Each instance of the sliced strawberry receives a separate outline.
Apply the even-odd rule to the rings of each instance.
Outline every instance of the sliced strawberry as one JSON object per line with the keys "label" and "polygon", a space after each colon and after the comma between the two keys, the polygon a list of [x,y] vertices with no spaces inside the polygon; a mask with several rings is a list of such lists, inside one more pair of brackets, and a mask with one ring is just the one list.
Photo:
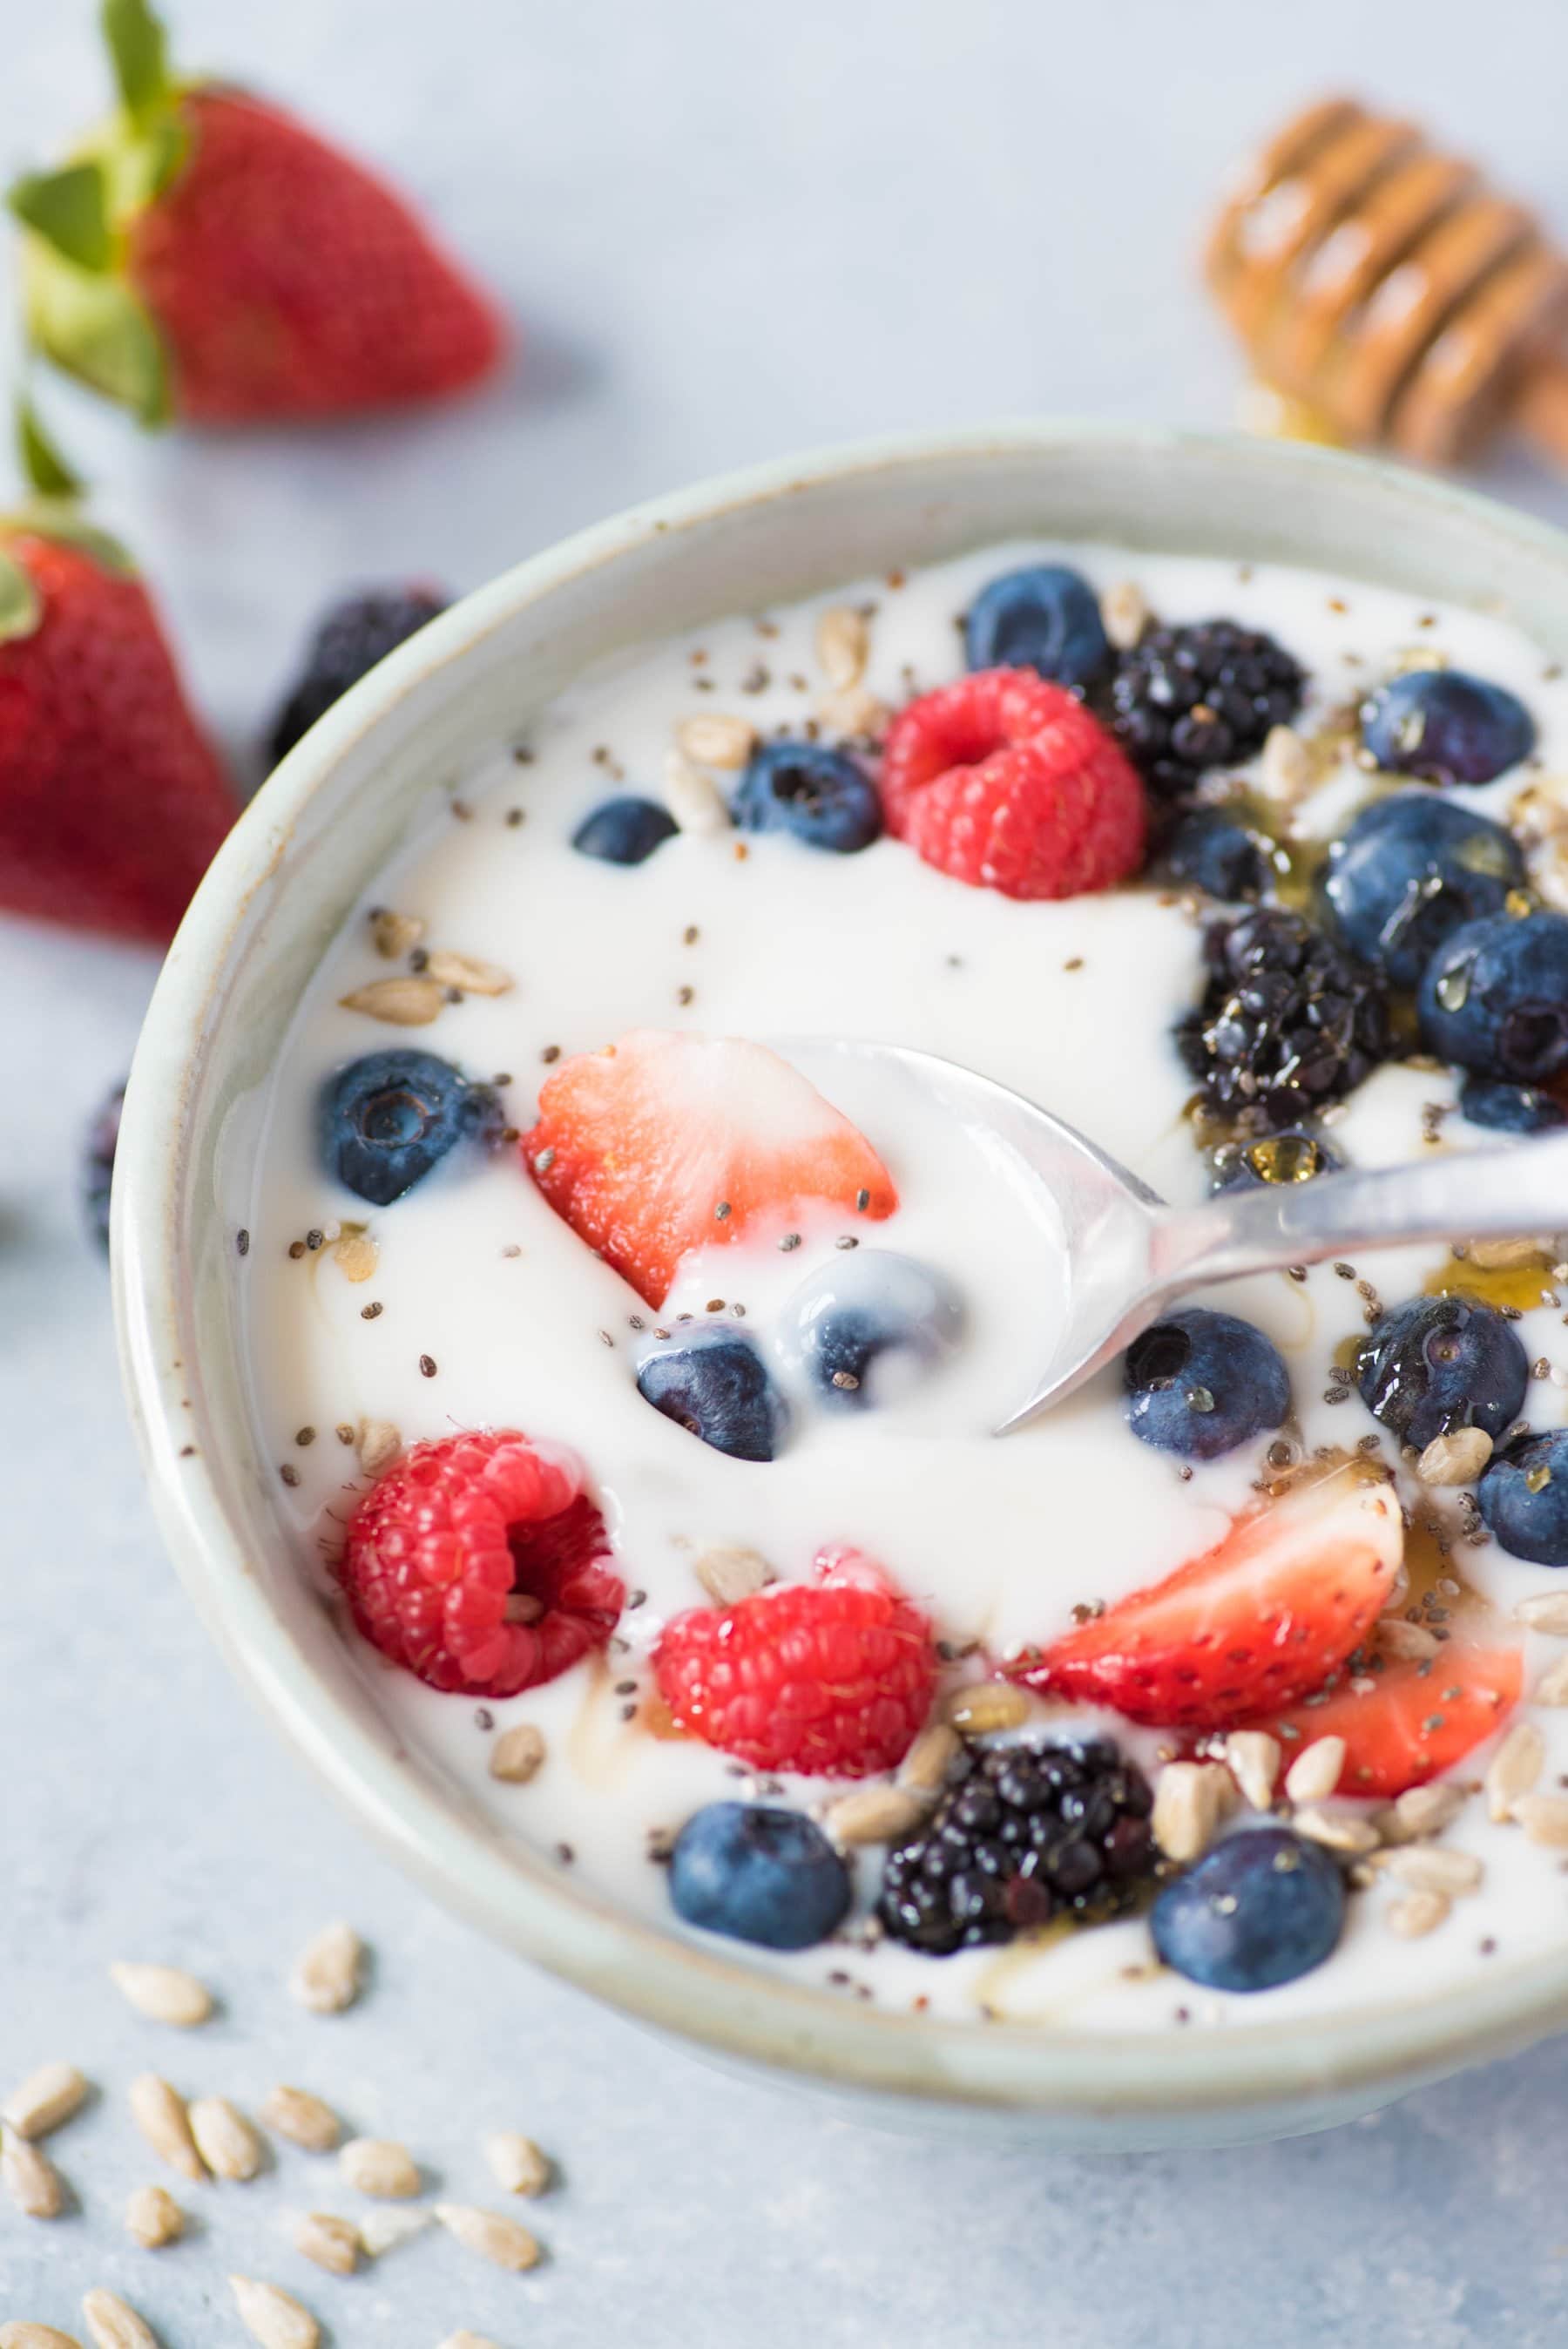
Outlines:
{"label": "sliced strawberry", "polygon": [[889,1172],[863,1136],[791,1066],[764,1047],[747,1040],[637,1030],[605,1050],[562,1061],[541,1089],[539,1119],[521,1144],[525,1166],[554,1210],[656,1309],[664,1302],[683,1257],[701,1246],[780,1235],[793,1216],[815,1204],[858,1220],[886,1218],[899,1204]]}
{"label": "sliced strawberry", "polygon": [[1381,1670],[1348,1677],[1320,1701],[1255,1724],[1284,1735],[1286,1755],[1302,1743],[1330,1734],[1345,1738],[1347,1752],[1338,1788],[1343,1793],[1390,1798],[1449,1769],[1498,1730],[1519,1698],[1522,1674],[1521,1651],[1461,1644],[1457,1639],[1429,1661],[1389,1660]]}
{"label": "sliced strawberry", "polygon": [[1015,1669],[1017,1676],[1057,1694],[1108,1705],[1130,1719],[1154,1725],[1216,1729],[1311,1694],[1356,1649],[1388,1602],[1403,1556],[1402,1517],[1391,1487],[1336,1476],[1237,1520],[1219,1545],[1148,1588],[1137,1592]]}

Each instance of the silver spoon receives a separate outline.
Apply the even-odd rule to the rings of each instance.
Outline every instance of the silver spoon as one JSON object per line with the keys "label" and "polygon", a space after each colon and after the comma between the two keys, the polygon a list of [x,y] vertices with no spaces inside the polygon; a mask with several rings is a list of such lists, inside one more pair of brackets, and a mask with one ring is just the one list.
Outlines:
{"label": "silver spoon", "polygon": [[1368,1172],[1338,1172],[1298,1183],[1232,1189],[1194,1208],[1173,1207],[1074,1129],[1015,1092],[956,1063],[906,1046],[815,1040],[781,1045],[786,1056],[812,1063],[831,1099],[831,1061],[897,1068],[932,1102],[1038,1179],[1048,1194],[1060,1225],[1067,1267],[1064,1305],[1054,1344],[1028,1397],[995,1432],[1008,1434],[1075,1391],[1150,1326],[1176,1297],[1197,1287],[1263,1271],[1340,1257],[1355,1251],[1429,1240],[1548,1234],[1568,1226],[1568,1132],[1492,1151],[1437,1153],[1429,1160]]}

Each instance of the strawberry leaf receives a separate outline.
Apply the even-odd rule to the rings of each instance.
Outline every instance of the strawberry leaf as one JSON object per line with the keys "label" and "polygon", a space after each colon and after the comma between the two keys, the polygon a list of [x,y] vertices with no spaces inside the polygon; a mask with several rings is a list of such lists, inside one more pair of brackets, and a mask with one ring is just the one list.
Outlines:
{"label": "strawberry leaf", "polygon": [[19,399],[16,414],[17,440],[25,480],[42,496],[69,500],[79,494],[83,484],[69,467],[44,427],[32,398],[24,396]]}
{"label": "strawberry leaf", "polygon": [[103,171],[97,160],[77,163],[51,173],[26,175],[13,185],[6,199],[13,212],[65,259],[95,274],[108,270],[113,253]]}
{"label": "strawberry leaf", "polygon": [[95,275],[74,267],[48,247],[35,241],[24,256],[23,285],[27,335],[33,347],[67,372],[130,409],[147,425],[164,424],[171,412],[168,366],[163,346],[153,321],[126,284],[113,275]]}
{"label": "strawberry leaf", "polygon": [[172,92],[165,30],[146,0],[103,0],[101,20],[123,108],[137,122],[144,122],[167,102]]}
{"label": "strawberry leaf", "polygon": [[0,551],[0,644],[30,636],[36,630],[42,620],[42,602],[33,580],[22,564],[11,556]]}

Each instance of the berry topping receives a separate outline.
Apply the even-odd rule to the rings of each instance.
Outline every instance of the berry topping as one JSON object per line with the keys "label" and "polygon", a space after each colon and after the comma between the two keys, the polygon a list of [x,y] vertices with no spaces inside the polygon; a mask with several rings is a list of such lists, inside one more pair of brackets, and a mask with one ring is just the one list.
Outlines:
{"label": "berry topping", "polygon": [[1213,1459],[1280,1425],[1291,1406],[1289,1377],[1278,1350],[1262,1331],[1236,1316],[1200,1308],[1188,1308],[1164,1317],[1135,1339],[1124,1355],[1125,1413],[1130,1430],[1146,1444],[1188,1459]]}
{"label": "berry topping", "polygon": [[572,845],[583,854],[614,864],[633,866],[640,864],[679,829],[665,807],[651,800],[634,796],[621,796],[602,803],[584,819],[572,836]]}
{"label": "berry topping", "polygon": [[1568,1111],[1550,1095],[1532,1087],[1471,1075],[1461,1088],[1459,1105],[1464,1117],[1472,1124],[1491,1130],[1530,1134],[1568,1125]]}
{"label": "berry topping", "polygon": [[1187,1874],[1163,1888],[1153,1906],[1150,1926],[1161,1959],[1181,1976],[1212,1990],[1254,1993],[1296,1979],[1324,1962],[1337,1944],[1344,1923],[1346,1896],[1343,1872],[1327,1849],[1282,1827],[1265,1827],[1231,1835],[1208,1852]]}
{"label": "berry topping", "polygon": [[1207,1108],[1253,1133],[1288,1126],[1359,1084],[1387,1050],[1387,1004],[1377,978],[1298,915],[1281,909],[1264,909],[1209,927],[1203,945],[1210,976],[1199,1006],[1178,1022],[1174,1035],[1184,1062],[1201,1082]]}
{"label": "berry topping", "polygon": [[352,1062],[326,1082],[320,1100],[319,1125],[322,1157],[327,1171],[362,1198],[377,1206],[387,1206],[418,1183],[460,1142],[472,1140],[488,1146],[499,1138],[503,1117],[497,1096],[489,1086],[471,1084],[458,1069],[434,1054],[405,1049],[372,1052]]}
{"label": "berry topping", "polygon": [[109,1216],[111,1185],[126,1086],[122,1083],[112,1090],[96,1111],[86,1137],[83,1169],[83,1196],[89,1230],[101,1247],[107,1251],[109,1244]]}
{"label": "berry topping", "polygon": [[1251,1142],[1222,1143],[1212,1153],[1212,1191],[1302,1183],[1340,1169],[1343,1161],[1324,1138],[1303,1127],[1288,1127]]}
{"label": "berry topping", "polygon": [[1095,718],[1068,692],[1022,669],[986,669],[920,698],[897,715],[888,731],[881,777],[887,827],[934,865],[959,880],[1021,899],[1063,898],[1108,888],[1136,872],[1144,854],[1147,812],[1137,774]]}
{"label": "berry topping", "polygon": [[274,722],[270,743],[272,760],[279,761],[332,705],[391,652],[447,608],[448,598],[431,587],[415,585],[366,591],[344,599],[325,613],[309,645],[303,673]]}
{"label": "berry topping", "polygon": [[1198,809],[1182,816],[1171,833],[1161,861],[1171,880],[1191,885],[1225,903],[1261,899],[1271,893],[1273,872],[1271,845],[1266,837],[1217,809]]}
{"label": "berry topping", "polygon": [[1355,1671],[1297,1711],[1247,1725],[1265,1727],[1282,1739],[1287,1753],[1310,1741],[1334,1736],[1346,1743],[1339,1791],[1387,1800],[1454,1767],[1499,1729],[1519,1697],[1523,1674],[1520,1650],[1476,1648],[1455,1638],[1433,1660],[1379,1659],[1383,1669],[1364,1673]]}
{"label": "berry topping", "polygon": [[1290,721],[1299,707],[1305,678],[1298,662],[1270,636],[1222,618],[1192,625],[1152,628],[1119,661],[1111,688],[1112,728],[1148,784],[1168,797],[1184,793],[1209,770],[1242,762],[1260,750],[1272,727]]}
{"label": "berry topping", "polygon": [[742,1460],[763,1462],[773,1459],[782,1442],[787,1422],[785,1410],[757,1347],[733,1325],[715,1322],[684,1325],[676,1336],[655,1344],[640,1361],[637,1371],[638,1391],[654,1407],[717,1450]]}
{"label": "berry topping", "polygon": [[558,1065],[541,1090],[539,1120],[521,1143],[524,1164],[552,1208],[655,1309],[662,1304],[684,1256],[706,1246],[780,1236],[793,1213],[820,1204],[856,1221],[885,1219],[899,1204],[891,1176],[867,1141],[789,1064],[760,1045],[745,1040],[642,1029],[600,1052],[575,1056]]}
{"label": "berry topping", "polygon": [[1510,891],[1523,885],[1524,866],[1519,845],[1503,827],[1431,792],[1399,792],[1362,810],[1332,849],[1324,889],[1341,934],[1351,951],[1400,988],[1415,988],[1433,953],[1460,924],[1501,909]]}
{"label": "berry topping", "polygon": [[1357,1365],[1358,1391],[1370,1412],[1403,1443],[1422,1451],[1436,1436],[1475,1425],[1495,1439],[1515,1422],[1522,1406],[1530,1369],[1525,1349],[1512,1326],[1493,1308],[1460,1293],[1412,1299],[1382,1316],[1361,1346]]}
{"label": "berry topping", "polygon": [[880,837],[883,815],[876,789],[861,767],[843,752],[805,741],[777,740],[760,747],[751,758],[735,797],[733,812],[741,828],[755,832],[786,831],[810,846],[841,854],[861,851]]}
{"label": "berry topping", "polygon": [[1360,710],[1363,745],[1379,768],[1446,784],[1480,784],[1489,781],[1532,753],[1537,734],[1528,709],[1512,693],[1482,678],[1452,668],[1410,671],[1393,678],[1367,699]]}
{"label": "berry topping", "polygon": [[658,1686],[679,1727],[758,1770],[858,1777],[890,1770],[898,1764],[925,1720],[935,1682],[936,1658],[928,1622],[859,1552],[834,1549],[820,1554],[811,1583],[776,1585],[727,1608],[691,1609],[668,1622],[653,1654]]}
{"label": "berry topping", "polygon": [[729,1802],[710,1804],[689,1818],[676,1840],[670,1860],[669,1889],[676,1912],[689,1924],[761,1947],[796,1951],[821,1941],[836,1929],[848,1910],[852,1889],[846,1863],[813,1822],[795,1810]]}
{"label": "berry topping", "polygon": [[1154,1585],[1119,1602],[1015,1669],[1016,1675],[1055,1694],[1109,1706],[1130,1719],[1155,1725],[1214,1729],[1314,1693],[1364,1640],[1392,1594],[1403,1555],[1403,1526],[1391,1489],[1337,1476],[1238,1519],[1219,1544]]}
{"label": "berry topping", "polygon": [[1554,1568],[1568,1566],[1568,1431],[1560,1429],[1519,1439],[1491,1460],[1479,1482],[1478,1497],[1484,1520],[1508,1554]]}
{"label": "berry topping", "polygon": [[918,1260],[884,1250],[864,1249],[841,1254],[807,1281],[786,1309],[785,1356],[800,1369],[820,1402],[837,1409],[861,1409],[894,1402],[955,1347],[964,1330],[964,1309],[947,1281]]}
{"label": "berry topping", "polygon": [[536,1445],[513,1430],[466,1433],[416,1444],[404,1453],[362,1501],[350,1523],[338,1574],[361,1631],[379,1651],[436,1689],[505,1697],[558,1676],[606,1642],[620,1616],[624,1596],[599,1512],[585,1490],[582,1464],[563,1447]]}
{"label": "berry topping", "polygon": [[1155,1857],[1149,1824],[1153,1799],[1143,1775],[1107,1740],[1078,1744],[1012,1744],[986,1750],[966,1745],[954,1776],[926,1825],[887,1856],[878,1911],[888,1934],[931,1956],[945,1956],[964,1947],[1007,1940],[1019,1931],[1062,1917],[1099,1923],[1130,1906],[1153,1871]]}
{"label": "berry topping", "polygon": [[1538,910],[1516,917],[1505,913],[1473,921],[1452,932],[1428,966],[1417,998],[1422,1040],[1439,1056],[1479,1073],[1536,1086],[1568,1070],[1568,915]]}
{"label": "berry topping", "polygon": [[1095,592],[1079,574],[1063,565],[1042,564],[1024,567],[994,579],[976,596],[965,623],[966,662],[971,670],[1023,667],[1068,687],[1087,687],[1109,665],[1110,650]]}

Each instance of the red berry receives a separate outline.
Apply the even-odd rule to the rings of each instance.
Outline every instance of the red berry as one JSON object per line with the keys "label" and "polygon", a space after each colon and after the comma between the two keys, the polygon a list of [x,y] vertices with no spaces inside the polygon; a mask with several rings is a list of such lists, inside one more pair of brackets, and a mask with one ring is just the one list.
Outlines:
{"label": "red berry", "polygon": [[537,1447],[515,1430],[469,1433],[415,1444],[386,1473],[359,1506],[351,1523],[338,1574],[361,1631],[383,1652],[436,1689],[505,1697],[555,1678],[605,1642],[619,1619],[624,1595],[599,1512],[586,1493],[581,1464],[562,1447]]}
{"label": "red berry", "polygon": [[722,1609],[696,1609],[671,1619],[655,1650],[654,1661],[659,1690],[681,1728],[758,1770],[856,1777],[892,1769],[903,1756],[925,1721],[938,1669],[929,1623],[860,1553],[835,1548],[818,1556],[813,1583],[779,1585]]}
{"label": "red berry", "polygon": [[1027,670],[999,668],[979,671],[918,698],[893,719],[886,739],[880,786],[887,826],[931,864],[957,879],[1021,899],[1062,898],[1109,888],[1138,870],[1146,847],[1146,807],[1140,781],[1119,747],[1075,696]]}

